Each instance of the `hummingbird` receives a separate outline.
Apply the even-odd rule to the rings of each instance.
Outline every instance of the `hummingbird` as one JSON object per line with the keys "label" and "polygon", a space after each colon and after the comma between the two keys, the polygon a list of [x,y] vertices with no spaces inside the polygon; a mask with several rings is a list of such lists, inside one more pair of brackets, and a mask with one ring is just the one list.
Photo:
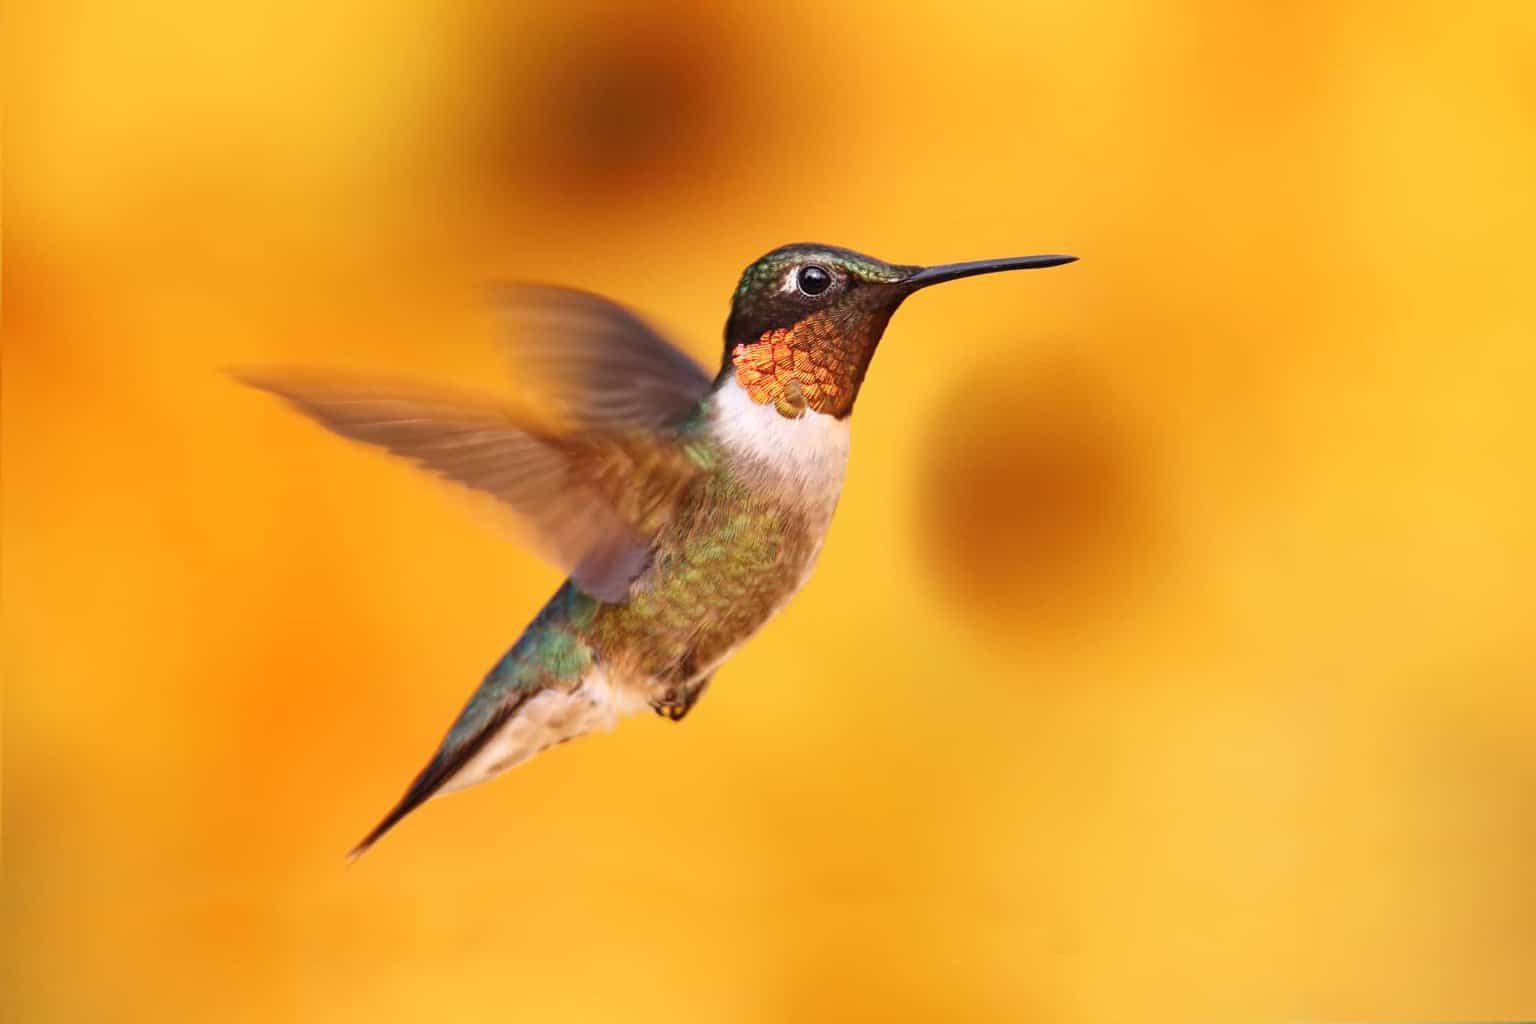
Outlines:
{"label": "hummingbird", "polygon": [[1039,255],[927,266],[894,264],[831,245],[800,243],[776,248],[746,267],[732,298],[719,371],[714,376],[624,306],[585,291],[549,286],[508,286],[498,299],[502,315],[523,330],[509,340],[524,387],[536,387],[565,414],[558,429],[494,399],[411,387],[344,384],[292,375],[239,374],[340,436],[387,450],[450,482],[491,496],[522,525],[533,546],[569,576],[513,645],[492,667],[404,795],[349,854],[354,860],[427,800],[488,780],[546,750],[647,708],[675,722],[686,718],[723,662],[779,612],[807,581],[829,528],[845,477],[852,412],[874,353],[895,310],[917,290],[971,276],[1070,264],[1075,256]]}

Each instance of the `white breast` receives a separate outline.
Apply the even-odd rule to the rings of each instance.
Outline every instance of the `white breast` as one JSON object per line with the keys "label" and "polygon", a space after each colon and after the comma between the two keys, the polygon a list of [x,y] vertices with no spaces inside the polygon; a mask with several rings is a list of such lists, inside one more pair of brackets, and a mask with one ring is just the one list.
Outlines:
{"label": "white breast", "polygon": [[734,378],[720,388],[715,399],[712,425],[715,436],[731,451],[742,458],[744,468],[786,488],[796,501],[812,508],[824,506],[824,515],[829,518],[843,484],[850,444],[848,421],[808,409],[799,419],[784,418],[772,405],[755,403]]}

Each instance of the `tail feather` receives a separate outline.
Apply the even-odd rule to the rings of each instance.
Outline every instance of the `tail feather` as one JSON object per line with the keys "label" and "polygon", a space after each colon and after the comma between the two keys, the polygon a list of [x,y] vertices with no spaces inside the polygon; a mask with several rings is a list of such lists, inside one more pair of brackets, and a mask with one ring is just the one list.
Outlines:
{"label": "tail feather", "polygon": [[[474,720],[472,731],[465,730],[463,716],[427,767],[420,773],[400,801],[348,855],[353,862],[401,820],[430,798],[483,782],[556,745],[598,729],[611,728],[621,713],[632,712],[646,706],[644,696],[631,697],[610,685],[602,669],[594,667],[572,685],[547,687],[515,693],[482,720]],[[473,700],[464,717],[472,716],[477,706]]]}
{"label": "tail feather", "polygon": [[522,694],[518,700],[504,704],[495,711],[482,727],[462,743],[452,744],[453,732],[444,740],[437,753],[416,777],[399,801],[347,855],[348,863],[355,862],[405,817],[436,794],[476,756],[528,699],[531,694]]}
{"label": "tail feather", "polygon": [[633,694],[628,687],[612,685],[594,650],[572,623],[573,617],[590,614],[593,600],[567,581],[487,676],[462,711],[433,757],[391,811],[352,849],[348,859],[354,861],[426,800],[491,778],[548,748],[596,729],[611,727],[620,712],[630,712],[645,706],[644,696]]}

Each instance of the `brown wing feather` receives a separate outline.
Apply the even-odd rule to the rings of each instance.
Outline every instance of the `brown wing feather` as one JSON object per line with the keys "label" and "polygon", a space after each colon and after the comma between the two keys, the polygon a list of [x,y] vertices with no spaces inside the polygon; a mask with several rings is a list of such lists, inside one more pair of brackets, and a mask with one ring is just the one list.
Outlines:
{"label": "brown wing feather", "polygon": [[669,519],[673,505],[697,469],[681,453],[668,453],[658,437],[590,431],[572,437],[552,436],[515,421],[507,411],[486,400],[334,383],[315,378],[241,374],[242,382],[282,397],[300,411],[341,436],[384,448],[447,480],[493,496],[510,509],[532,530],[536,547],[592,595],[611,602],[622,599],[635,576],[644,568],[655,532]]}
{"label": "brown wing feather", "polygon": [[551,286],[509,285],[500,288],[498,306],[506,328],[506,344],[517,371],[538,377],[540,393],[550,397],[581,427],[604,429],[674,425],[688,416],[711,387],[711,378],[700,365],[629,310],[609,300],[587,292]]}

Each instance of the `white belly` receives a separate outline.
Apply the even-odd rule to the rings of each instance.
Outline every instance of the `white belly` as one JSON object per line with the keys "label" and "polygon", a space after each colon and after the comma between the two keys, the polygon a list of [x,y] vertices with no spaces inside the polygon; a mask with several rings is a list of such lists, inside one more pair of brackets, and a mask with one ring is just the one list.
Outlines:
{"label": "white belly", "polygon": [[594,668],[577,686],[569,690],[555,688],[544,690],[526,701],[464,766],[434,794],[440,795],[472,786],[504,772],[552,746],[597,730],[611,730],[620,718],[647,706],[644,694],[630,687],[612,685],[602,668]]}

